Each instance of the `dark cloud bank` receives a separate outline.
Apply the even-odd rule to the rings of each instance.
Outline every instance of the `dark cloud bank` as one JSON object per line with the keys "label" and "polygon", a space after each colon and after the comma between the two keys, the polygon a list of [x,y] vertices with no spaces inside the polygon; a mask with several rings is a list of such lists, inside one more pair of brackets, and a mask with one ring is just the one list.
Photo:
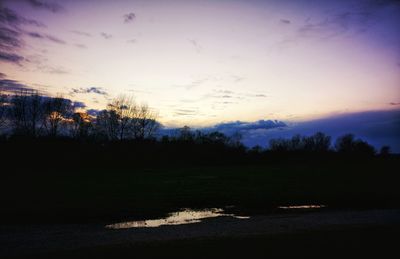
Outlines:
{"label": "dark cloud bank", "polygon": [[268,144],[270,139],[277,138],[289,138],[296,134],[307,135],[311,135],[316,132],[320,131],[332,136],[333,140],[344,134],[351,133],[360,138],[367,141],[371,144],[378,148],[384,145],[389,145],[394,152],[400,153],[400,110],[392,111],[376,111],[356,113],[340,115],[332,117],[315,120],[293,124],[288,123],[287,126],[282,127],[264,128],[259,128],[241,131],[243,135],[243,141],[246,146],[252,146],[259,145],[264,147]]}
{"label": "dark cloud bank", "polygon": [[[263,147],[267,147],[270,140],[276,138],[290,138],[296,134],[307,135],[311,135],[319,131],[331,136],[333,141],[338,137],[348,133],[353,133],[356,137],[367,141],[378,149],[384,145],[389,145],[393,152],[400,153],[400,110],[394,110],[390,111],[374,111],[346,114],[315,120],[298,123],[294,123],[271,120],[262,120],[254,122],[243,122],[239,121],[233,122],[216,124],[215,126],[204,128],[199,128],[199,130],[207,132],[214,131],[219,131],[229,136],[238,132],[242,134],[242,142],[248,147],[259,145]],[[172,135],[177,134],[177,129],[162,129],[160,134]]]}

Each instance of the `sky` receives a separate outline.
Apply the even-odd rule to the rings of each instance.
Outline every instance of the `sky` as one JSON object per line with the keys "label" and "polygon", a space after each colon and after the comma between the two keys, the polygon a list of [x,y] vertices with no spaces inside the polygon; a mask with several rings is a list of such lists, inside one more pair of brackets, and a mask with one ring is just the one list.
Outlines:
{"label": "sky", "polygon": [[400,1],[388,0],[338,0],[332,1],[280,0],[205,0],[201,1],[181,0],[140,1],[116,0],[66,0],[62,1],[28,0],[0,0],[0,83],[3,90],[25,88],[34,89],[51,96],[59,95],[84,104],[87,109],[102,109],[113,98],[121,94],[133,95],[138,103],[145,103],[158,112],[161,123],[168,126],[207,126],[234,121],[255,121],[267,119],[295,122],[313,121],[321,118],[373,111],[391,111],[400,109]]}

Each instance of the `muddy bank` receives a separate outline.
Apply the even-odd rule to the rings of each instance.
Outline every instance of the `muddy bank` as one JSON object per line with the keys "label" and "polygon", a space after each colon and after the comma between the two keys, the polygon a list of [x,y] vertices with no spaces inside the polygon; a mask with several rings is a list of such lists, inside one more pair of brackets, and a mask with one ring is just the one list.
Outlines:
{"label": "muddy bank", "polygon": [[222,217],[206,219],[200,223],[159,227],[153,228],[107,229],[104,224],[77,224],[55,225],[1,225],[0,230],[0,257],[8,256],[29,255],[102,246],[124,244],[133,244],[142,242],[180,240],[198,238],[211,238],[245,236],[289,234],[305,231],[313,231],[322,230],[326,231],[349,227],[361,227],[400,226],[400,209],[388,210],[340,211],[321,211],[302,213],[291,213],[268,215],[258,215],[252,216],[248,219],[241,219],[229,217]]}

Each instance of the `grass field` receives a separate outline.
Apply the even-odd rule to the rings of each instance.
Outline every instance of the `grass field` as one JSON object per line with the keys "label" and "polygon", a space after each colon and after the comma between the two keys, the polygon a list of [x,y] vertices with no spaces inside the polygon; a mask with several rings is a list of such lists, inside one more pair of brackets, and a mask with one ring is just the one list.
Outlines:
{"label": "grass field", "polygon": [[9,222],[27,223],[34,222],[87,222],[126,219],[135,219],[160,216],[183,207],[200,208],[234,206],[229,208],[237,213],[267,213],[275,210],[278,205],[299,204],[324,204],[331,208],[356,208],[397,207],[400,203],[400,188],[398,188],[398,174],[395,169],[399,164],[398,159],[387,160],[371,159],[370,161],[341,163],[324,162],[284,164],[282,163],[248,166],[179,167],[139,169],[123,168],[116,169],[62,170],[62,167],[43,172],[15,171],[7,171],[2,175],[0,201],[2,205],[2,216]]}

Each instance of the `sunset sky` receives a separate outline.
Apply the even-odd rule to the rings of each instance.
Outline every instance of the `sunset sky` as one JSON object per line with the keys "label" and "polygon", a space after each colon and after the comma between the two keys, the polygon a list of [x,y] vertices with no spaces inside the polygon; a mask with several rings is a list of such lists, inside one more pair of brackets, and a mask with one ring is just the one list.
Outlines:
{"label": "sunset sky", "polygon": [[179,0],[141,1],[116,0],[112,1],[76,0],[53,1],[35,0],[0,0],[0,79],[2,89],[32,88],[49,95],[61,94],[66,98],[84,103],[88,109],[103,109],[108,100],[120,94],[134,95],[138,103],[146,103],[159,112],[160,120],[164,125],[180,125],[203,126],[235,120],[252,121],[263,119],[275,119],[287,121],[301,121],[346,113],[398,109],[400,104],[400,2],[377,0],[354,1],[348,0],[324,1],[289,0],[281,1],[234,0],[202,1]]}

